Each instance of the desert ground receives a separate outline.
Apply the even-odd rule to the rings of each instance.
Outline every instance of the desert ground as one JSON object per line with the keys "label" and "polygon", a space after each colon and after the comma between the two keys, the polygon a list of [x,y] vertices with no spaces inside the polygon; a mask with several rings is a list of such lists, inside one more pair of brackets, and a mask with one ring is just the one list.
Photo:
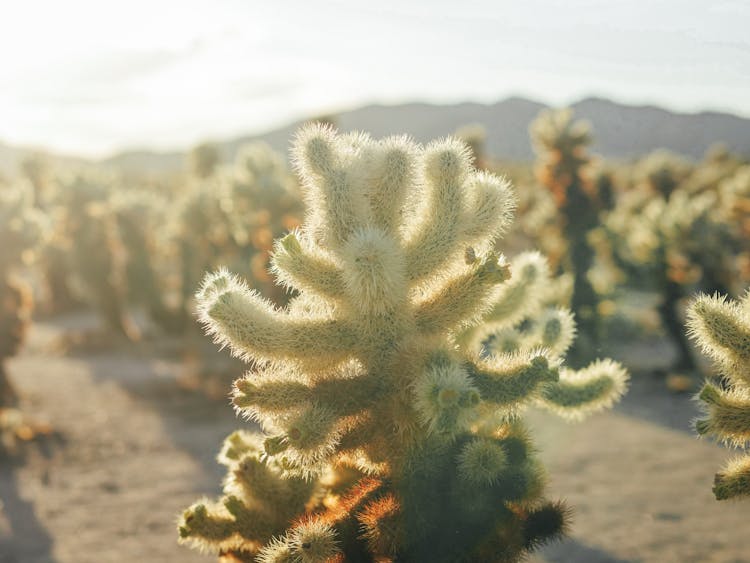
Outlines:
{"label": "desert ground", "polygon": [[[222,469],[214,459],[223,436],[246,423],[237,419],[225,398],[212,398],[179,385],[180,362],[159,357],[152,348],[142,347],[63,355],[54,344],[76,323],[65,317],[36,323],[25,352],[10,363],[9,370],[25,397],[25,410],[50,423],[57,433],[38,444],[28,444],[17,458],[0,460],[0,563],[200,562],[212,559],[178,545],[175,524],[177,514],[197,498],[219,494]],[[570,538],[546,548],[531,559],[535,562],[625,563],[750,562],[750,547],[746,540],[750,505],[741,502],[717,503],[710,492],[713,473],[732,454],[712,443],[696,439],[689,426],[698,409],[688,394],[671,394],[653,370],[670,355],[663,343],[627,350],[635,366],[630,393],[614,410],[578,424],[565,423],[549,415],[533,412],[527,414],[550,476],[550,496],[566,499],[575,510]]]}

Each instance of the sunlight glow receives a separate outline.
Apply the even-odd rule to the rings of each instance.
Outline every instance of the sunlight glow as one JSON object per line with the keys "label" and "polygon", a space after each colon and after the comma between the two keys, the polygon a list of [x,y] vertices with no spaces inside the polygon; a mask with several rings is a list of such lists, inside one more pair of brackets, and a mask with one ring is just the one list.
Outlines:
{"label": "sunlight glow", "polygon": [[31,0],[8,7],[0,20],[0,138],[1,142],[40,145],[71,153],[100,156],[125,147],[181,148],[206,138],[223,138],[270,129],[292,119],[376,101],[390,103],[418,100],[441,102],[466,101],[492,102],[516,93],[554,104],[564,104],[594,93],[627,102],[651,102],[686,111],[716,108],[750,116],[750,45],[744,24],[750,19],[750,5],[738,0],[637,2],[620,0],[604,3],[589,0],[509,2],[395,2],[281,0],[274,2],[225,0],[209,3],[190,0],[112,2]]}

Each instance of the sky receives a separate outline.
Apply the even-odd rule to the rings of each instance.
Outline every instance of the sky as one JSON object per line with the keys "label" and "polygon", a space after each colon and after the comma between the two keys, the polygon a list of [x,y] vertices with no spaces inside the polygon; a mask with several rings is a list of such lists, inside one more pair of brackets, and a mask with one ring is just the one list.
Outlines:
{"label": "sky", "polygon": [[558,106],[594,95],[634,104],[652,103],[680,111],[719,110],[750,117],[750,2],[743,0],[356,0],[330,1],[308,0],[65,0],[0,0],[0,141],[98,158],[129,148],[175,149],[188,147],[202,141],[263,132],[297,119],[375,103],[395,104],[410,101],[445,103],[468,101],[491,103],[514,94]]}

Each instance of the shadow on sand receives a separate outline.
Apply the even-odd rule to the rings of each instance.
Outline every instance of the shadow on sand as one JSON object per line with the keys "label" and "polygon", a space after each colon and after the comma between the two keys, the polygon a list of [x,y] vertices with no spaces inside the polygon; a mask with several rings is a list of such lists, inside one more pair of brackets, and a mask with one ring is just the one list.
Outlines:
{"label": "shadow on sand", "polygon": [[56,444],[61,442],[60,437],[53,439],[45,439],[35,443],[23,444],[23,450],[13,457],[5,453],[0,453],[0,521],[5,529],[0,532],[0,563],[50,563],[56,561],[52,555],[53,538],[39,520],[35,512],[33,503],[23,498],[19,493],[19,485],[17,479],[17,468],[28,455],[38,455],[49,460]]}
{"label": "shadow on sand", "polygon": [[603,550],[584,544],[573,538],[568,538],[563,541],[549,545],[541,550],[538,554],[548,563],[640,563],[640,560],[625,560],[614,556]]}

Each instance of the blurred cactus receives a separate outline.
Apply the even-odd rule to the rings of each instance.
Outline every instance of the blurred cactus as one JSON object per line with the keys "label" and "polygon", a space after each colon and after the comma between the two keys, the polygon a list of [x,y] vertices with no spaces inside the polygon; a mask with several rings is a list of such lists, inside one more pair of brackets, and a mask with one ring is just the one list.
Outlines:
{"label": "blurred cactus", "polygon": [[215,144],[206,142],[195,146],[190,152],[189,157],[190,167],[193,174],[199,178],[206,178],[212,176],[220,162],[220,156],[218,147]]}
{"label": "blurred cactus", "polygon": [[253,143],[240,148],[233,166],[191,186],[177,202],[169,227],[169,238],[174,247],[181,274],[179,282],[180,331],[189,330],[192,326],[193,297],[206,270],[229,266],[249,279],[277,304],[284,304],[288,298],[282,286],[273,284],[268,272],[273,240],[297,226],[301,210],[301,204],[296,185],[282,158],[265,143]]}
{"label": "blurred cactus", "polygon": [[[471,168],[467,146],[451,138],[419,148],[401,136],[377,142],[362,134],[337,135],[332,129],[314,124],[298,132],[293,152],[308,208],[304,226],[276,242],[272,266],[277,279],[300,293],[283,309],[273,306],[224,269],[207,276],[198,297],[201,319],[214,338],[257,368],[235,383],[233,402],[238,410],[261,425],[264,437],[235,434],[227,439],[220,459],[231,469],[220,502],[203,501],[187,509],[180,520],[180,541],[235,561],[514,561],[565,531],[568,517],[564,504],[543,500],[543,472],[517,413],[532,402],[573,418],[612,403],[623,392],[627,375],[617,364],[604,362],[574,374],[561,373],[558,359],[572,336],[572,319],[563,310],[543,317],[535,341],[513,353],[481,354],[474,340],[459,337],[489,315],[518,319],[542,308],[535,301],[553,298],[544,291],[527,291],[526,277],[542,279],[521,267],[517,274],[491,248],[509,223],[514,197],[506,181]],[[540,256],[526,256],[532,270],[544,267]]]}
{"label": "blurred cactus", "polygon": [[[750,291],[739,301],[733,301],[717,294],[713,296],[701,295],[691,303],[688,312],[688,324],[691,336],[701,346],[704,353],[714,361],[717,369],[724,378],[724,386],[706,383],[698,397],[703,402],[705,417],[695,420],[695,428],[699,434],[713,437],[731,446],[745,448],[750,440]],[[718,500],[741,497],[750,495],[750,455],[745,455],[731,461],[715,477],[713,491]]]}
{"label": "blurred cactus", "polygon": [[128,303],[144,306],[150,317],[160,327],[171,333],[180,332],[187,323],[187,315],[183,308],[175,304],[175,299],[169,289],[168,270],[174,266],[169,250],[165,225],[169,218],[169,207],[163,197],[150,191],[140,190],[119,191],[111,196],[111,204],[117,227],[117,237],[126,251],[125,266],[125,295]]}
{"label": "blurred cactus", "polygon": [[732,246],[735,255],[734,268],[734,283],[732,289],[734,294],[739,294],[739,286],[745,287],[750,281],[750,164],[737,169],[734,174],[723,180],[718,187],[718,191],[721,210],[725,223],[731,234]]}
{"label": "blurred cactus", "polygon": [[50,163],[44,155],[36,153],[30,155],[23,159],[20,165],[21,174],[31,185],[33,189],[33,200],[36,207],[44,209],[49,205],[52,196],[53,184],[51,177]]}
{"label": "blurred cactus", "polygon": [[29,186],[21,184],[12,186],[0,186],[0,239],[2,243],[0,250],[0,277],[5,279],[19,266],[32,260],[39,244],[43,239],[48,228],[47,220],[43,213],[33,206],[33,193]]}
{"label": "blurred cactus", "polygon": [[114,206],[111,201],[112,194],[118,189],[114,178],[107,174],[91,171],[81,171],[61,177],[59,190],[60,222],[60,240],[56,243],[63,246],[62,252],[67,259],[71,284],[79,296],[94,306],[105,322],[106,328],[118,336],[133,341],[140,339],[140,331],[128,311],[127,262],[127,250],[120,235]]}
{"label": "blurred cactus", "polygon": [[741,240],[736,233],[736,223],[729,212],[729,187],[725,196],[717,190],[690,191],[685,185],[690,179],[688,166],[681,159],[662,150],[640,161],[635,170],[636,183],[605,220],[604,229],[610,242],[614,264],[625,273],[629,283],[648,289],[655,289],[661,297],[659,312],[662,324],[680,351],[676,369],[694,371],[696,366],[685,334],[680,312],[681,301],[696,288],[706,291],[728,293],[735,284],[736,256]]}
{"label": "blurred cactus", "polygon": [[487,133],[485,128],[480,124],[468,124],[456,129],[455,136],[466,144],[470,150],[474,167],[481,170],[487,168],[489,164],[486,149],[486,143]]}
{"label": "blurred cactus", "polygon": [[589,232],[598,225],[601,206],[596,188],[584,172],[589,160],[585,150],[591,141],[589,126],[583,121],[574,121],[571,110],[543,110],[529,128],[537,157],[536,172],[539,182],[551,192],[557,205],[562,238],[568,243],[562,266],[575,275],[571,306],[579,326],[580,338],[572,354],[573,363],[580,364],[590,359],[596,346],[599,332],[597,314],[599,298],[592,286],[588,276],[594,263],[595,253],[588,240]]}
{"label": "blurred cactus", "polygon": [[208,178],[188,178],[173,204],[168,202],[165,188],[157,186],[124,185],[120,177],[100,171],[82,170],[57,176],[54,204],[49,209],[55,225],[53,241],[45,251],[46,276],[53,299],[64,299],[68,293],[93,305],[113,332],[132,340],[140,338],[141,332],[132,320],[132,306],[144,308],[151,322],[169,335],[193,335],[193,296],[205,271],[219,266],[232,267],[250,278],[279,304],[287,300],[283,287],[272,285],[268,270],[273,239],[297,226],[301,204],[294,181],[281,158],[263,143],[242,147],[233,166],[217,167]]}
{"label": "blurred cactus", "polygon": [[18,399],[17,394],[6,373],[5,360],[15,355],[22,344],[31,319],[32,302],[30,289],[27,283],[17,275],[18,268],[33,258],[34,251],[42,240],[46,229],[46,221],[43,215],[32,206],[33,192],[25,186],[0,187],[0,240],[3,244],[0,248],[0,408],[15,406]]}
{"label": "blurred cactus", "polygon": [[682,157],[667,150],[656,150],[640,161],[635,172],[638,180],[648,191],[649,195],[656,195],[667,199],[680,184],[690,174],[690,166]]}

